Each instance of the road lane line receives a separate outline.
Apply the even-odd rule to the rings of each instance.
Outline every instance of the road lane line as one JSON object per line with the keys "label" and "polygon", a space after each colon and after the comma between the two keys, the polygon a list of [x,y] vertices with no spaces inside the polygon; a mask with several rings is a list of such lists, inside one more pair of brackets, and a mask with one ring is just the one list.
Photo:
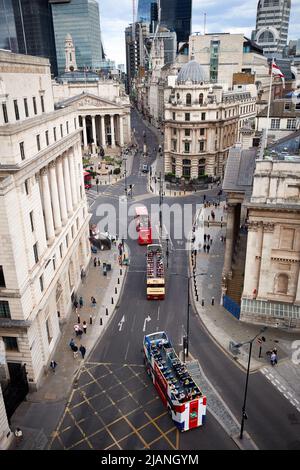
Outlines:
{"label": "road lane line", "polygon": [[129,349],[130,344],[128,341],[128,343],[125,356],[125,362],[127,360],[127,356]]}

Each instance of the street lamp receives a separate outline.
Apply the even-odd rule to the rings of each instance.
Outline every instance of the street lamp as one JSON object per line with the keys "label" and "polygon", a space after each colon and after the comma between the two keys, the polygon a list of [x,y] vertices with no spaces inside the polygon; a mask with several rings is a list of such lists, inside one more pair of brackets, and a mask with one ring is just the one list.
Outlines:
{"label": "street lamp", "polygon": [[[209,273],[201,273],[189,275],[188,276],[178,273],[173,273],[173,275],[175,275],[183,277],[188,280],[188,293],[187,312],[187,322],[186,341],[186,348],[185,347],[184,350],[184,361],[185,363],[185,358],[188,357],[189,351],[189,333],[190,313],[190,280],[193,276],[194,280],[195,278],[203,275],[207,275]],[[185,349],[186,349],[186,353],[185,354]]]}
{"label": "street lamp", "polygon": [[247,371],[245,388],[244,399],[242,410],[242,416],[240,432],[240,439],[243,439],[244,422],[247,418],[246,409],[246,405],[248,386],[249,373],[250,369],[250,364],[252,351],[252,347],[253,343],[255,340],[259,335],[267,330],[267,327],[263,327],[257,335],[252,339],[248,341],[241,343],[237,343],[234,348],[239,348],[246,344],[250,345]]}
{"label": "street lamp", "polygon": [[126,174],[127,176],[126,165],[127,160],[126,156],[122,158],[124,159],[123,160],[125,168],[124,174],[125,178],[124,182],[125,184],[125,194],[127,197],[127,179]]}

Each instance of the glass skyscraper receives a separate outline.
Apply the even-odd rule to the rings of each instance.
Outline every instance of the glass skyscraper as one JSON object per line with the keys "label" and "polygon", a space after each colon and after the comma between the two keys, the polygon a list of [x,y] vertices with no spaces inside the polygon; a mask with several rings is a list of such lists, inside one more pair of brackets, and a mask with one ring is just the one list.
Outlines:
{"label": "glass skyscraper", "polygon": [[140,22],[146,23],[150,23],[151,21],[151,5],[153,4],[157,4],[157,0],[139,0],[138,5],[137,21]]}
{"label": "glass skyscraper", "polygon": [[5,49],[10,50],[17,53],[19,50],[15,22],[12,0],[0,0],[0,49]]}
{"label": "glass skyscraper", "polygon": [[171,31],[175,31],[177,35],[177,42],[184,42],[188,41],[191,31],[192,4],[192,0],[160,0],[161,12],[161,24],[167,27]]}
{"label": "glass skyscraper", "polygon": [[59,74],[65,71],[65,39],[68,33],[72,36],[76,52],[77,69],[84,69],[97,70],[101,68],[101,62],[104,58],[103,49],[101,41],[100,23],[99,6],[97,0],[50,0],[52,11],[55,40],[58,69]]}

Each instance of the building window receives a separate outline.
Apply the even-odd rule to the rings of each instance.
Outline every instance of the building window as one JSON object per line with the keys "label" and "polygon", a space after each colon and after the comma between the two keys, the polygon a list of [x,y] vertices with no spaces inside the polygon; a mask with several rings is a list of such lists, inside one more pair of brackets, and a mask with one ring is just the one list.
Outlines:
{"label": "building window", "polygon": [[2,301],[1,299],[0,304],[0,318],[11,318],[10,312],[9,303],[8,301]]}
{"label": "building window", "polygon": [[185,136],[190,136],[190,129],[185,129]]}
{"label": "building window", "polygon": [[49,144],[49,132],[47,131],[45,131],[45,135],[46,143],[47,147]]}
{"label": "building window", "polygon": [[34,232],[34,224],[33,211],[31,211],[29,215],[30,215],[30,219],[31,227],[32,232]]}
{"label": "building window", "polygon": [[19,144],[21,159],[24,160],[25,158],[24,146],[24,142],[20,142]]}
{"label": "building window", "polygon": [[35,263],[38,263],[39,260],[38,251],[37,243],[36,242],[33,246],[33,250]]}
{"label": "building window", "polygon": [[63,136],[63,126],[64,125],[60,124],[60,132],[62,138]]}
{"label": "building window", "polygon": [[36,99],[37,98],[33,97],[33,104],[34,114],[36,115],[37,114],[37,110]]}
{"label": "building window", "polygon": [[40,96],[41,102],[41,107],[43,114],[45,112],[44,103],[44,96],[42,95]]}
{"label": "building window", "polygon": [[70,122],[66,121],[66,126],[67,134],[69,134],[69,123]]}
{"label": "building window", "polygon": [[76,226],[78,232],[79,229],[79,219],[77,216],[76,221]]}
{"label": "building window", "polygon": [[201,113],[201,120],[205,120],[206,118],[206,113]]}
{"label": "building window", "polygon": [[217,111],[216,113],[216,119],[220,118],[219,117],[219,113]]}
{"label": "building window", "polygon": [[63,258],[63,247],[62,242],[59,247],[60,253],[60,257]]}
{"label": "building window", "polygon": [[44,291],[44,287],[43,276],[42,274],[39,279],[41,293],[42,292]]}
{"label": "building window", "polygon": [[271,129],[280,129],[280,119],[271,119]]}
{"label": "building window", "polygon": [[198,178],[199,178],[205,175],[205,163],[206,163],[205,159],[199,159],[198,164]]}
{"label": "building window", "polygon": [[56,268],[55,254],[53,258],[52,259],[53,269],[55,272]]}
{"label": "building window", "polygon": [[219,51],[220,41],[216,40],[212,40],[210,46],[210,81],[213,82],[217,82],[218,78],[218,71]]}
{"label": "building window", "polygon": [[186,96],[186,105],[189,106],[191,105],[191,95],[189,92]]}
{"label": "building window", "polygon": [[205,135],[205,129],[204,128],[200,128],[200,135],[203,136]]}
{"label": "building window", "polygon": [[4,274],[3,267],[4,266],[0,265],[0,287],[4,288],[6,287]]}
{"label": "building window", "polygon": [[72,224],[71,231],[71,236],[73,240],[74,237],[74,227]]}
{"label": "building window", "polygon": [[8,351],[19,351],[17,339],[18,338],[14,337],[3,336],[3,341],[5,345],[5,349]]}
{"label": "building window", "polygon": [[50,320],[49,317],[46,321],[46,326],[47,336],[49,344],[51,343],[52,339],[53,336],[52,331]]}
{"label": "building window", "polygon": [[68,249],[69,243],[69,236],[67,233],[66,238],[66,246]]}
{"label": "building window", "polygon": [[176,120],[176,114],[177,113],[173,112],[173,116],[172,119],[175,120]]}
{"label": "building window", "polygon": [[19,120],[20,119],[18,105],[17,100],[12,101],[14,102],[14,107],[16,120]]}
{"label": "building window", "polygon": [[53,128],[53,133],[54,141],[58,140],[57,139],[56,131],[56,127]]}
{"label": "building window", "polygon": [[296,129],[296,119],[287,119],[287,129]]}
{"label": "building window", "polygon": [[185,153],[189,153],[190,151],[190,144],[189,142],[185,142],[184,145],[184,151]]}
{"label": "building window", "polygon": [[2,108],[4,123],[8,123],[8,116],[6,103],[2,103]]}
{"label": "building window", "polygon": [[176,135],[177,133],[177,129],[175,128],[173,128],[173,135]]}
{"label": "building window", "polygon": [[225,111],[225,118],[227,118],[227,111]]}
{"label": "building window", "polygon": [[190,178],[191,174],[191,160],[184,159],[183,161],[183,165],[182,172],[183,177],[188,178]]}
{"label": "building window", "polygon": [[203,93],[200,93],[199,96],[199,104],[202,105],[203,105],[203,101],[204,99]]}
{"label": "building window", "polygon": [[38,152],[39,151],[41,150],[40,141],[40,135],[37,135],[36,138]]}
{"label": "building window", "polygon": [[199,144],[199,150],[200,152],[204,151],[204,141],[201,141]]}
{"label": "building window", "polygon": [[173,149],[172,150],[176,152],[177,150],[177,140],[172,140]]}
{"label": "building window", "polygon": [[29,195],[29,187],[28,180],[29,179],[25,180],[24,184],[25,188],[26,195]]}
{"label": "building window", "polygon": [[190,113],[185,113],[185,121],[190,121]]}
{"label": "building window", "polygon": [[24,98],[24,104],[25,116],[28,117],[29,117],[28,105],[27,98]]}
{"label": "building window", "polygon": [[283,294],[287,294],[288,292],[288,284],[289,282],[288,275],[283,273],[281,274],[279,274],[275,280],[275,293]]}
{"label": "building window", "polygon": [[74,125],[75,131],[77,128],[77,122],[75,117],[74,119]]}

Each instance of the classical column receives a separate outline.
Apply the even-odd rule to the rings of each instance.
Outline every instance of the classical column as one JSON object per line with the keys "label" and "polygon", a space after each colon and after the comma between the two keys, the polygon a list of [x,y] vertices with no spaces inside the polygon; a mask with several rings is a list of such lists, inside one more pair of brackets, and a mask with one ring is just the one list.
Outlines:
{"label": "classical column", "polygon": [[63,164],[64,178],[66,194],[67,210],[69,216],[73,213],[72,198],[71,188],[70,177],[69,164],[67,155],[66,154],[63,158]]}
{"label": "classical column", "polygon": [[258,290],[259,279],[260,275],[260,268],[262,251],[263,231],[263,226],[261,222],[257,222],[249,221],[248,226],[247,247],[245,268],[244,281],[243,295],[247,296],[251,296],[252,298],[256,298]]}
{"label": "classical column", "polygon": [[49,166],[50,168],[49,172],[50,174],[50,181],[51,199],[53,212],[54,224],[55,229],[58,231],[62,228],[61,213],[60,211],[59,200],[57,183],[56,174],[56,164],[55,162],[51,162]]}
{"label": "classical column", "polygon": [[114,148],[115,146],[115,141],[114,124],[114,115],[110,115],[111,132],[111,147]]}
{"label": "classical column", "polygon": [[119,116],[119,120],[120,132],[120,146],[123,147],[124,145],[124,141],[123,124],[123,117],[121,116]]}
{"label": "classical column", "polygon": [[68,158],[69,162],[70,175],[71,187],[72,201],[74,210],[77,205],[78,202],[77,197],[77,192],[76,187],[78,182],[76,178],[75,167],[74,169],[75,161],[74,153],[73,149],[72,149],[69,154]]}
{"label": "classical column", "polygon": [[229,204],[228,203],[227,218],[226,237],[225,254],[223,271],[223,275],[231,275],[232,267],[233,242],[234,233],[235,211],[235,205]]}
{"label": "classical column", "polygon": [[82,124],[83,134],[84,148],[86,148],[88,144],[87,143],[87,138],[86,121],[86,117],[84,116],[82,116]]}
{"label": "classical column", "polygon": [[45,222],[46,228],[47,240],[49,244],[54,240],[55,236],[52,211],[51,201],[51,197],[48,179],[48,171],[47,167],[41,170],[42,193],[43,195],[43,205]]}
{"label": "classical column", "polygon": [[92,137],[93,141],[92,148],[92,153],[95,153],[96,141],[97,143],[96,134],[95,117],[96,116],[91,116],[92,122]]}
{"label": "classical column", "polygon": [[62,162],[62,158],[60,157],[59,157],[56,162],[57,166],[58,189],[60,206],[61,216],[63,225],[65,225],[68,219],[66,202],[65,187],[63,172]]}
{"label": "classical column", "polygon": [[267,299],[270,292],[273,292],[274,277],[274,273],[272,267],[271,254],[273,247],[273,240],[275,224],[272,222],[263,222],[263,236],[261,252],[261,257],[259,278],[258,287],[258,297],[265,299]]}
{"label": "classical column", "polygon": [[100,118],[101,116],[101,143],[103,147],[106,147],[105,129],[105,116],[101,115]]}

